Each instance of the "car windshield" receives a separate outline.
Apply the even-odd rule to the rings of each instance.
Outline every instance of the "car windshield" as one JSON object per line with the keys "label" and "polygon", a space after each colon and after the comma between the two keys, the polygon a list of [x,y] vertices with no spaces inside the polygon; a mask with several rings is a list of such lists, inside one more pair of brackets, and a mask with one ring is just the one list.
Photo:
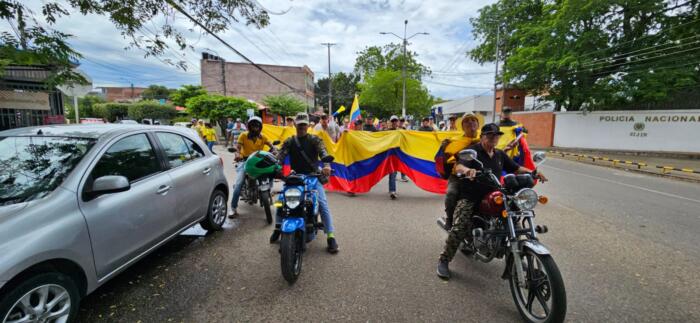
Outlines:
{"label": "car windshield", "polygon": [[25,202],[44,197],[58,187],[86,153],[94,145],[94,140],[90,139],[60,137],[29,136],[25,137],[0,137],[0,189],[0,206]]}

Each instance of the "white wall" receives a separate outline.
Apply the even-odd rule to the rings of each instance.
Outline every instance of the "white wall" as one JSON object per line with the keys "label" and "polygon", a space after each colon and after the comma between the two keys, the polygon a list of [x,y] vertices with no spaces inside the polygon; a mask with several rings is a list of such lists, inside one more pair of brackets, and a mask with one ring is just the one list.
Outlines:
{"label": "white wall", "polygon": [[599,149],[643,151],[655,151],[700,153],[700,110],[655,110],[653,111],[620,111],[592,112],[585,114],[578,112],[556,112],[554,139],[554,147]]}

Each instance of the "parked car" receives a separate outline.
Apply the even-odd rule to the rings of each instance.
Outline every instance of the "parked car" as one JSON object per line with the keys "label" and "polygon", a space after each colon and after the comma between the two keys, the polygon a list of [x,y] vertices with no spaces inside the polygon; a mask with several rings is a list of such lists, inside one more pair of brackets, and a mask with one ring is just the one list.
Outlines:
{"label": "parked car", "polygon": [[184,127],[188,128],[192,126],[191,122],[175,122],[173,125],[173,126]]}
{"label": "parked car", "polygon": [[134,120],[124,119],[125,120],[120,120],[115,123],[122,124],[138,124],[138,122]]}
{"label": "parked car", "polygon": [[205,230],[221,230],[227,214],[228,185],[224,176],[222,159],[209,151],[199,137],[184,128],[110,124],[31,127],[0,131],[0,254],[0,322],[27,321],[72,322],[77,315],[80,299],[131,265],[188,228],[199,223]]}

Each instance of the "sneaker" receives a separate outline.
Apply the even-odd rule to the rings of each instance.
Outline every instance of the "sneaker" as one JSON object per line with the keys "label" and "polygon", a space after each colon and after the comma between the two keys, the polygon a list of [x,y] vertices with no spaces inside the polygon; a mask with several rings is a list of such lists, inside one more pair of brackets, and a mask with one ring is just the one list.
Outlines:
{"label": "sneaker", "polygon": [[239,214],[235,208],[233,210],[232,208],[229,212],[228,218],[231,219],[232,219],[238,216]]}
{"label": "sneaker", "polygon": [[398,197],[396,192],[390,192],[389,194],[391,199],[394,200],[398,198],[396,197]]}
{"label": "sneaker", "polygon": [[327,238],[327,245],[328,243],[327,251],[332,254],[334,254],[338,252],[339,250],[338,245],[335,238]]}
{"label": "sneaker", "polygon": [[437,268],[437,275],[441,278],[447,280],[450,278],[449,263],[447,260],[440,259]]}
{"label": "sneaker", "polygon": [[272,244],[278,241],[280,237],[281,231],[277,229],[275,229],[270,237],[270,243]]}
{"label": "sneaker", "polygon": [[403,182],[408,182],[409,181],[407,177],[401,177],[400,181]]}

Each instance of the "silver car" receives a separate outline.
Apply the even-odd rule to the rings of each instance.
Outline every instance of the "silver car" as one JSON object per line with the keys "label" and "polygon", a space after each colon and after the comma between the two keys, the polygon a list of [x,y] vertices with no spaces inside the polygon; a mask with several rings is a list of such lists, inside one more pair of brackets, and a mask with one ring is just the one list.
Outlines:
{"label": "silver car", "polygon": [[80,299],[135,262],[188,228],[199,223],[205,230],[220,230],[226,218],[228,191],[221,158],[211,153],[196,134],[185,128],[121,125],[77,125],[22,128],[0,132],[0,322],[72,322],[77,315]]}

